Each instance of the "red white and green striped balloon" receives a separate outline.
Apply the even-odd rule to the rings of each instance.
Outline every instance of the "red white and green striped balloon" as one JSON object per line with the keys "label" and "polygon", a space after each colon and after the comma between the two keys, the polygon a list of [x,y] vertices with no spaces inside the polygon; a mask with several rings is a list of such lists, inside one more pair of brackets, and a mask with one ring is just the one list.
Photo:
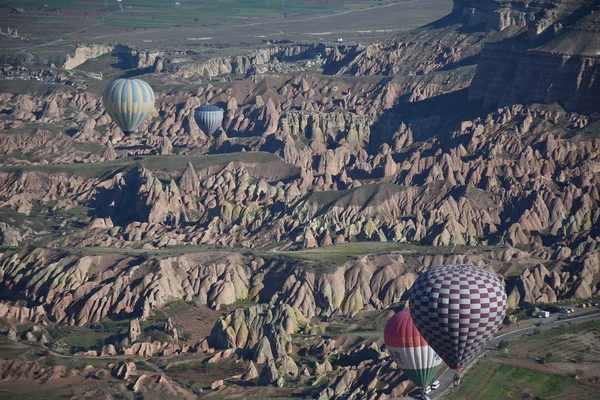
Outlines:
{"label": "red white and green striped balloon", "polygon": [[392,357],[404,372],[417,386],[426,387],[433,379],[436,371],[442,360],[428,344],[418,330],[413,322],[410,312],[406,309],[394,315],[386,324],[384,331],[384,341]]}

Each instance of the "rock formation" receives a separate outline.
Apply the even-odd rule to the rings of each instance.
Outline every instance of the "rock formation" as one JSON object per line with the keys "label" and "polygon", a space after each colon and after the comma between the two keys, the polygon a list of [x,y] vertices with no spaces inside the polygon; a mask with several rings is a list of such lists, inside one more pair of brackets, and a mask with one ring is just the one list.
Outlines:
{"label": "rock formation", "polygon": [[73,56],[67,54],[67,58],[63,66],[65,69],[69,70],[73,69],[86,62],[87,60],[99,57],[100,56],[112,52],[115,46],[108,45],[90,44],[88,45],[78,45],[75,51]]}
{"label": "rock formation", "polygon": [[[77,398],[115,398],[161,392],[161,396],[193,398],[208,390],[221,397],[241,398],[250,393],[293,391],[323,399],[382,399],[407,395],[413,387],[391,359],[381,340],[382,325],[404,301],[419,273],[444,263],[470,263],[494,272],[505,284],[510,308],[600,296],[600,152],[598,103],[598,13],[592,1],[455,0],[453,14],[416,30],[366,45],[273,42],[225,56],[218,44],[139,48],[120,45],[80,45],[68,61],[56,82],[13,82],[0,93],[0,334],[6,335],[6,344],[24,355],[0,362],[0,377],[7,382],[25,381],[43,385],[50,379],[71,381]],[[105,111],[98,86],[90,87],[82,62],[109,53],[146,76],[155,86],[155,109],[136,134],[126,138]],[[209,102],[224,109],[223,124],[213,136],[202,132],[193,118],[194,109]]]}
{"label": "rock formation", "polygon": [[523,33],[520,37],[485,46],[470,91],[470,99],[482,99],[485,105],[496,104],[504,105],[539,102],[547,103],[560,102],[569,110],[596,111],[600,109],[599,84],[593,77],[598,74],[600,64],[594,39],[599,33],[600,17],[592,12],[597,6],[593,2],[579,1],[578,18],[574,21],[570,14],[565,14],[564,6],[557,2],[554,8],[544,11],[542,18],[532,18],[520,14],[520,24],[528,27],[528,34]]}

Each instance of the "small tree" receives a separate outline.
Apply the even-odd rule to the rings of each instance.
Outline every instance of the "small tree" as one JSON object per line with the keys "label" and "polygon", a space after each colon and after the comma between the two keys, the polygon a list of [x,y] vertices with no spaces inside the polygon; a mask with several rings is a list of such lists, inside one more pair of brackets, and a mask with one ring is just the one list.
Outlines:
{"label": "small tree", "polygon": [[183,331],[179,336],[179,339],[184,342],[186,342],[190,340],[191,338],[191,333],[187,331]]}

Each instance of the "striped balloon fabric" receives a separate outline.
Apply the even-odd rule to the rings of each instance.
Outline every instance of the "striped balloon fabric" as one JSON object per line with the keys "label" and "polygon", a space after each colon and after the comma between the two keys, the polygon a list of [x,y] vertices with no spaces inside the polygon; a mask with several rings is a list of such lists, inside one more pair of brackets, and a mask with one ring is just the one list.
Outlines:
{"label": "striped balloon fabric", "polygon": [[154,93],[151,87],[145,82],[139,79],[117,79],[109,84],[104,92],[103,99],[106,110],[115,122],[126,135],[136,131],[154,109]]}
{"label": "striped balloon fabric", "polygon": [[220,127],[223,119],[223,110],[217,106],[211,105],[204,105],[196,109],[194,116],[197,124],[206,134],[211,135]]}
{"label": "striped balloon fabric", "polygon": [[426,387],[433,380],[436,371],[442,360],[429,345],[417,329],[408,310],[403,310],[392,317],[386,324],[384,331],[384,341],[392,357],[404,372],[417,386]]}
{"label": "striped balloon fabric", "polygon": [[506,310],[506,291],[499,279],[483,268],[471,265],[444,265],[427,271],[417,279],[410,290],[411,315],[417,328],[430,345],[441,357],[448,366],[460,372],[472,361],[500,327],[504,319]]}

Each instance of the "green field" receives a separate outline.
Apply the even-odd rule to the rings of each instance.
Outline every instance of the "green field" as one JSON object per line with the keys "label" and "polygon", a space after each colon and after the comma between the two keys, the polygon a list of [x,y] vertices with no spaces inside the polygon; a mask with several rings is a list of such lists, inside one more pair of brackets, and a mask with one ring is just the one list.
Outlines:
{"label": "green field", "polygon": [[[277,254],[307,260],[314,261],[325,260],[333,262],[344,262],[354,257],[370,254],[381,254],[393,252],[399,252],[403,254],[405,258],[413,255],[436,254],[463,254],[471,252],[472,248],[470,249],[465,246],[439,247],[427,246],[393,242],[381,242],[369,241],[367,242],[354,242],[335,245],[320,248],[291,251],[274,252]],[[498,250],[501,247],[495,246],[478,246],[478,252],[482,252]]]}
{"label": "green field", "polygon": [[196,0],[182,1],[180,5],[176,5],[175,2],[164,2],[137,0],[130,0],[126,4],[135,8],[125,10],[125,12],[113,13],[106,20],[108,26],[156,28],[167,28],[183,26],[203,26],[217,24],[230,19],[249,20],[270,19],[275,20],[302,15],[325,13],[335,13],[347,10],[365,8],[383,2],[375,0],[352,1],[300,0]]}
{"label": "green field", "polygon": [[[586,369],[591,376],[597,368],[600,353],[597,344],[600,339],[600,321],[596,320],[579,324],[567,325],[547,330],[537,331],[508,343],[506,350],[493,353],[494,359],[480,361],[466,373],[458,389],[452,389],[445,399],[452,400],[466,399],[475,400],[516,399],[573,398],[590,390],[585,384],[590,377],[583,377],[580,383],[574,375],[582,375]],[[568,365],[574,367],[569,369]]]}
{"label": "green field", "polygon": [[32,18],[37,18],[46,25],[62,25],[66,13],[80,14],[94,23],[101,23],[106,26],[130,29],[134,28],[157,29],[166,28],[208,26],[236,21],[240,23],[253,22],[261,20],[282,20],[287,18],[344,12],[395,2],[378,0],[192,0],[172,1],[150,0],[123,0],[121,10],[115,0],[76,1],[72,0],[1,0],[0,5],[10,7],[18,7],[27,10],[22,13],[9,13],[5,20],[17,23],[27,21]]}
{"label": "green field", "polygon": [[450,394],[447,399],[495,400],[536,398],[559,394],[569,386],[576,383],[575,378],[562,375],[545,373],[512,365],[500,364],[489,361],[481,362],[466,375],[458,389]]}
{"label": "green field", "polygon": [[545,330],[509,343],[508,347],[510,356],[517,355],[521,357],[545,363],[552,362],[571,362],[575,363],[588,362],[597,362],[600,358],[600,349],[597,345],[600,341],[600,321],[596,320],[585,323]]}

